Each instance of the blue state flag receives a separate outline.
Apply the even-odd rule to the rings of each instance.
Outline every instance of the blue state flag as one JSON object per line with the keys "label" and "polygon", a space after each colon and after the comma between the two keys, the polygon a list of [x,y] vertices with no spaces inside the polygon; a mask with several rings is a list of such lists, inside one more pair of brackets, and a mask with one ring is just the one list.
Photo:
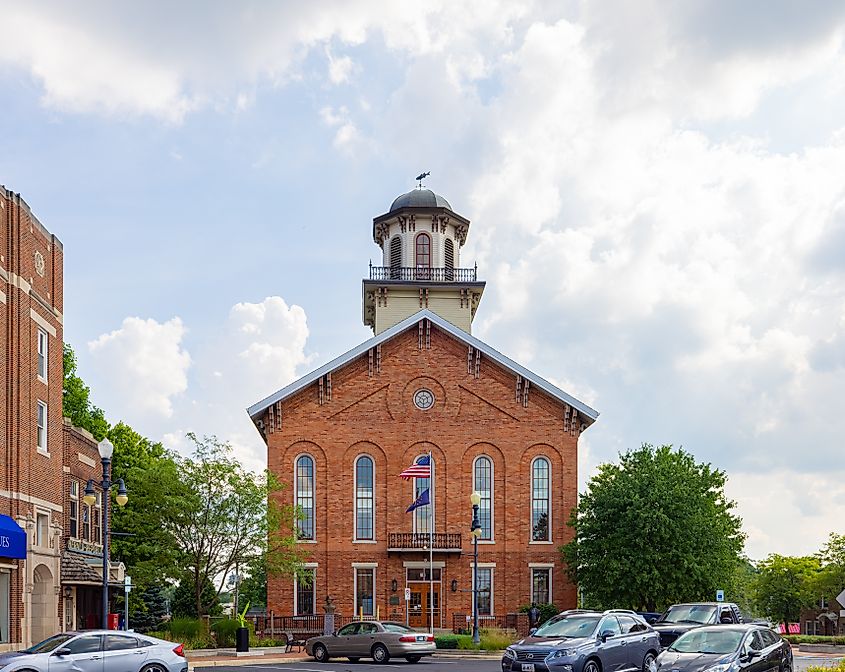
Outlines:
{"label": "blue state flag", "polygon": [[430,504],[429,489],[424,489],[420,494],[414,502],[406,509],[406,513],[414,511],[416,509]]}

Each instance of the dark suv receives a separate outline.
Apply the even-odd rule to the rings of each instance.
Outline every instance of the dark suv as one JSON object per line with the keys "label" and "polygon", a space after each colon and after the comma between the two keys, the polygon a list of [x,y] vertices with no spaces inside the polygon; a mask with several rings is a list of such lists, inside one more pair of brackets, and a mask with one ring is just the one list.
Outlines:
{"label": "dark suv", "polygon": [[655,660],[659,649],[659,636],[642,618],[632,611],[612,610],[603,612],[579,610],[572,610],[555,616],[543,624],[528,637],[507,648],[501,662],[502,672],[614,672],[631,671],[656,672]]}
{"label": "dark suv", "polygon": [[703,625],[730,624],[736,624],[743,623],[741,613],[736,604],[711,602],[709,603],[693,603],[677,604],[670,607],[652,627],[659,633],[661,648],[667,648],[682,634]]}

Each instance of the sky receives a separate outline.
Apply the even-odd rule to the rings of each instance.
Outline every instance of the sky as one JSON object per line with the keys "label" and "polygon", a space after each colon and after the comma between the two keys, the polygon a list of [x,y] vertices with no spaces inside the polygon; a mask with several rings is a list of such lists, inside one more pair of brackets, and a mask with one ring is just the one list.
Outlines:
{"label": "sky", "polygon": [[473,223],[461,259],[488,282],[472,333],[602,412],[580,441],[581,489],[599,464],[643,443],[678,445],[729,474],[727,491],[744,520],[748,556],[813,553],[845,519],[845,69],[845,4],[836,1],[726,0],[587,2],[378,2],[374,1],[69,3],[0,1],[4,27],[0,43],[0,183],[22,195],[45,226],[63,240],[65,255],[65,338],[77,351],[80,372],[108,417],[185,452],[188,431],[228,439],[250,469],[264,466],[264,446],[243,409],[371,336],[361,319],[361,280],[381,252],[372,241],[371,222],[424,171],[432,171],[426,183]]}

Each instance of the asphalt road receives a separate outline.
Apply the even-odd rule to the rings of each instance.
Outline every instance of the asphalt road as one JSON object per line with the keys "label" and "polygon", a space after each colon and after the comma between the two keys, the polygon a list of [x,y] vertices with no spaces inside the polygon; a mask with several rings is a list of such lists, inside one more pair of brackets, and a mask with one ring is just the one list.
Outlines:
{"label": "asphalt road", "polygon": [[[374,672],[378,670],[405,670],[409,672],[496,672],[500,669],[498,659],[494,660],[447,659],[447,658],[426,658],[415,664],[410,664],[401,659],[391,661],[385,665],[377,665],[368,660],[353,664],[343,660],[321,664],[312,661],[301,663],[252,664],[227,667],[194,667],[195,672],[321,672],[325,671],[342,672]],[[795,672],[805,672],[809,666],[821,665],[832,666],[839,662],[840,658],[832,658],[803,656],[799,655],[794,656]]]}

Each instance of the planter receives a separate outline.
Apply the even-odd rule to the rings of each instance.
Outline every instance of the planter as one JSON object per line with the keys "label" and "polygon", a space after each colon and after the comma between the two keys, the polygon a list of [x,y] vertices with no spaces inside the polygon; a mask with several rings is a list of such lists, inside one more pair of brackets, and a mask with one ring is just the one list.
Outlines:
{"label": "planter", "polygon": [[249,652],[249,629],[245,627],[239,627],[236,631],[236,652]]}

